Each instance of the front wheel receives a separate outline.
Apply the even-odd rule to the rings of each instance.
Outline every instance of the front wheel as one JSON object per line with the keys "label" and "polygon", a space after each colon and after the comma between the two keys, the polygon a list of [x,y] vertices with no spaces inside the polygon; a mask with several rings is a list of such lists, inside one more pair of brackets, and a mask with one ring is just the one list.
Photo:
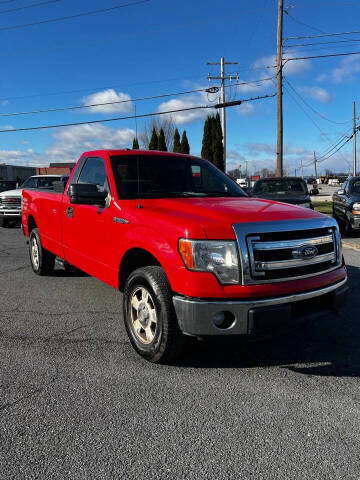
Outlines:
{"label": "front wheel", "polygon": [[34,228],[30,233],[29,246],[29,251],[31,263],[32,268],[35,273],[39,275],[46,275],[52,272],[54,268],[55,262],[55,255],[43,248],[40,237],[38,229]]}
{"label": "front wheel", "polygon": [[149,266],[138,269],[131,273],[126,282],[123,297],[123,309],[125,326],[131,343],[136,352],[149,361],[156,363],[164,363],[178,356],[183,348],[184,338],[179,328],[172,302],[172,292],[166,274],[160,266]]}

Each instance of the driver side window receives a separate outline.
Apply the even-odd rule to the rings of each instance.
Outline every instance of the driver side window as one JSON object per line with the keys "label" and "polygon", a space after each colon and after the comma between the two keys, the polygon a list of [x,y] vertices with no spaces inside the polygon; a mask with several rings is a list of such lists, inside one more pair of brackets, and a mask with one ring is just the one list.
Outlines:
{"label": "driver side window", "polygon": [[86,160],[79,177],[77,183],[82,184],[95,184],[99,191],[104,191],[109,192],[109,187],[107,177],[106,168],[103,159],[96,157],[91,157]]}

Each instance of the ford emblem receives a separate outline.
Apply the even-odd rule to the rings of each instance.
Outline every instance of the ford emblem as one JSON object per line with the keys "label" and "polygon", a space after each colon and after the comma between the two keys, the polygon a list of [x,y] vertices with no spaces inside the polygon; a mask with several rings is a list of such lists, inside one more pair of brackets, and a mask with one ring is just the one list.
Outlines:
{"label": "ford emblem", "polygon": [[311,245],[304,245],[292,251],[293,258],[298,258],[303,259],[305,260],[314,258],[318,253],[318,249],[315,246]]}

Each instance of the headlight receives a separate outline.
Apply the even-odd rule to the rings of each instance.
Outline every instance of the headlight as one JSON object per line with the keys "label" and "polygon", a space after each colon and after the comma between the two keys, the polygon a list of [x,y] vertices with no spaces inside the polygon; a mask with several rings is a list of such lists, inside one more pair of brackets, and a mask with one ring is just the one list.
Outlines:
{"label": "headlight", "polygon": [[309,202],[305,202],[307,203],[301,203],[296,206],[298,206],[306,208],[311,208],[311,203]]}
{"label": "headlight", "polygon": [[239,271],[237,250],[235,241],[216,241],[180,239],[179,244],[179,251],[186,266],[189,270],[213,273],[218,279],[221,284],[239,284]]}
{"label": "headlight", "polygon": [[354,203],[352,209],[352,213],[355,215],[359,214],[360,216],[360,203]]}

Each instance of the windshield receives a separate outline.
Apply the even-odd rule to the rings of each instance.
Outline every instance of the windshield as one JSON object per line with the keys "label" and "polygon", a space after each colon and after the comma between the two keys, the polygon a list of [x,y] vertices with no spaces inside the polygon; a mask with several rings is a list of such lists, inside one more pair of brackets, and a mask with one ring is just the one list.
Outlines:
{"label": "windshield", "polygon": [[351,194],[360,194],[360,180],[357,180],[353,182],[351,186]]}
{"label": "windshield", "polygon": [[302,179],[290,179],[282,178],[280,179],[266,179],[257,181],[254,186],[253,191],[253,195],[261,194],[268,195],[307,195],[307,187],[305,183]]}
{"label": "windshield", "polygon": [[48,177],[42,176],[44,177],[31,177],[27,179],[24,183],[21,188],[35,188],[52,189],[54,185],[54,182],[59,181],[59,177]]}
{"label": "windshield", "polygon": [[242,197],[246,195],[236,183],[216,168],[208,161],[192,157],[181,157],[149,155],[130,155],[111,156],[112,166],[119,198],[139,198],[198,197],[210,196],[215,197]]}

